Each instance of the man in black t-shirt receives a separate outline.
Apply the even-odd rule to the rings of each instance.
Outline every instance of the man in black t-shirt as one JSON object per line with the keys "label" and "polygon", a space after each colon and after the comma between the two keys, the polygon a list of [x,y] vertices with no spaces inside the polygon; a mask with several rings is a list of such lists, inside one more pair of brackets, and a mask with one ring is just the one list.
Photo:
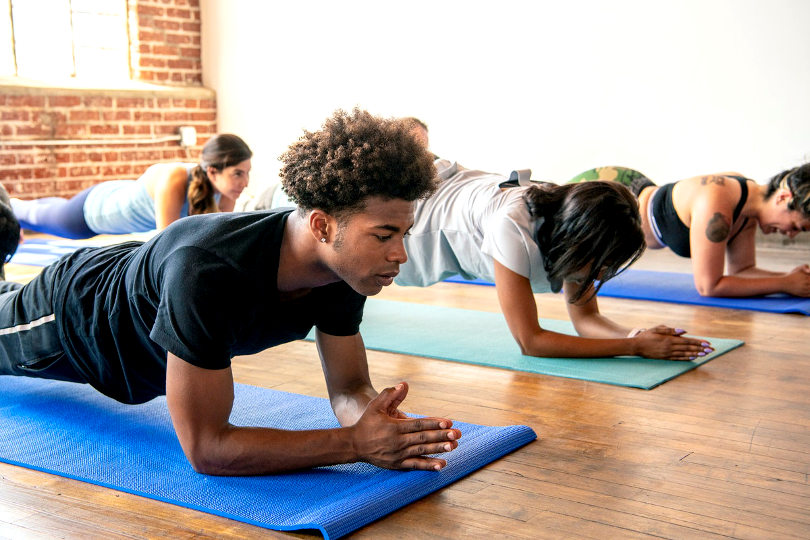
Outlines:
{"label": "man in black t-shirt", "polygon": [[[455,449],[460,434],[446,418],[408,419],[396,409],[407,394],[406,382],[378,393],[372,388],[359,329],[365,298],[391,283],[406,257],[402,238],[413,223],[413,201],[432,192],[435,172],[430,155],[400,124],[356,110],[350,115],[339,110],[318,132],[307,132],[283,154],[283,188],[298,205],[298,210],[193,216],[179,220],[145,244],[131,242],[105,248],[85,248],[58,260],[27,285],[0,282],[0,374],[30,376],[87,383],[112,398],[127,403],[141,403],[165,393],[175,431],[189,461],[199,472],[221,475],[265,474],[352,461],[366,461],[383,467],[439,470],[446,461],[427,456]],[[234,396],[230,359],[304,337],[313,326],[333,409],[342,427],[330,430],[296,431],[238,427],[228,423]]]}

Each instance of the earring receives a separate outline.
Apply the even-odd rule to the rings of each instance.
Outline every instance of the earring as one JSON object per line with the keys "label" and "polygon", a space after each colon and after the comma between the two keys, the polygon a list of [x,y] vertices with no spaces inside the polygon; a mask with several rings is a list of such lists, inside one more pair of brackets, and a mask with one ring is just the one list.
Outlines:
{"label": "earring", "polygon": [[327,239],[325,237],[321,237],[323,238],[320,238],[320,242],[322,243],[326,243]]}

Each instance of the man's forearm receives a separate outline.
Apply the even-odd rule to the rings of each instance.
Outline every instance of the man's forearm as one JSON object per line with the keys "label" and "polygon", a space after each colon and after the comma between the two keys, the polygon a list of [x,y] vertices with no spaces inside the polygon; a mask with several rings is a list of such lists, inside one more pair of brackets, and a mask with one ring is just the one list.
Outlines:
{"label": "man's forearm", "polygon": [[228,476],[240,476],[273,474],[314,467],[332,465],[358,461],[359,457],[353,447],[350,428],[298,431],[251,427],[238,427],[229,425],[214,439],[199,444],[197,449],[186,454],[195,471],[205,474]]}
{"label": "man's forearm", "polygon": [[[216,475],[251,475],[280,473],[299,469],[361,461],[387,468],[402,469],[441,470],[447,462],[432,455],[452,451],[457,445],[462,432],[452,428],[452,421],[442,418],[421,417],[410,419],[399,413],[398,407],[407,394],[407,383],[400,383],[395,387],[386,389],[367,405],[363,414],[352,426],[324,430],[292,431],[253,427],[237,427],[227,424],[220,429],[207,429],[193,437],[187,437],[184,451],[197,472]],[[356,399],[365,400],[361,392]]]}

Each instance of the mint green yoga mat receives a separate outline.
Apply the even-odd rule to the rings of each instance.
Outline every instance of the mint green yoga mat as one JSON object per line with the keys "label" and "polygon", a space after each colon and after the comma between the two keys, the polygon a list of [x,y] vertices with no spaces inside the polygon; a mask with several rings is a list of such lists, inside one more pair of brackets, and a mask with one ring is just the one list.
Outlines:
{"label": "mint green yoga mat", "polygon": [[[717,350],[705,357],[691,362],[661,360],[636,357],[586,358],[542,358],[522,355],[507,326],[503,314],[369,298],[366,303],[361,331],[366,347],[371,349],[509,369],[644,389],[651,389],[743,344],[741,340],[707,338]],[[572,324],[568,321],[540,319],[541,327],[554,331],[575,334]],[[314,339],[312,332],[306,339]]]}

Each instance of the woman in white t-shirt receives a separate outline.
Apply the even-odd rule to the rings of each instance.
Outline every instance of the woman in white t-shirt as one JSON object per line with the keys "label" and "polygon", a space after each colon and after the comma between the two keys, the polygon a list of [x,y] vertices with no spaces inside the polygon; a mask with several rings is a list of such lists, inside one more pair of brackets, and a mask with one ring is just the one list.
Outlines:
{"label": "woman in white t-shirt", "polygon": [[[661,325],[650,329],[629,329],[599,314],[596,295],[599,283],[614,277],[640,256],[645,246],[637,202],[628,189],[616,183],[601,182],[561,185],[545,183],[503,188],[505,177],[480,171],[463,169],[453,162],[440,159],[435,162],[441,181],[435,194],[417,203],[414,225],[405,241],[409,261],[402,266],[395,282],[401,285],[428,286],[455,274],[494,282],[501,307],[509,327],[524,355],[549,357],[599,357],[629,355],[676,360],[692,360],[714,350],[704,341],[683,337],[684,331]],[[564,291],[570,317],[579,337],[545,330],[539,325],[534,293]]]}

